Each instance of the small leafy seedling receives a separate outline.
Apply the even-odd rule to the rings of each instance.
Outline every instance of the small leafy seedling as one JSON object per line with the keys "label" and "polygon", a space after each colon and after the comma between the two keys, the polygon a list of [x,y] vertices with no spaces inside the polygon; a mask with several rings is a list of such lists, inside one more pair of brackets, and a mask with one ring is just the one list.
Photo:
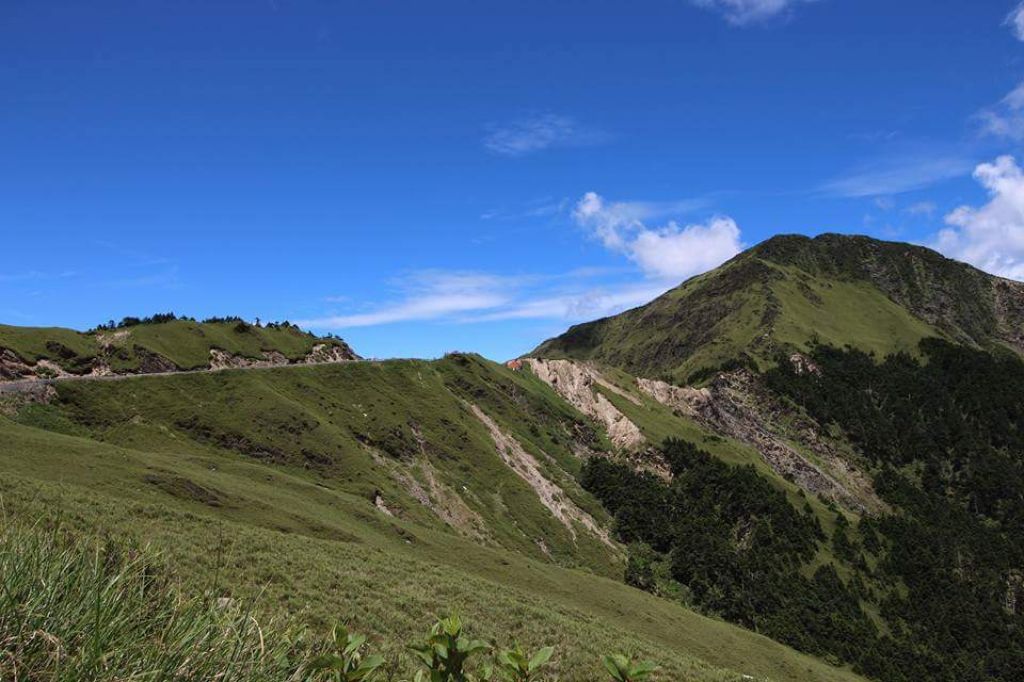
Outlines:
{"label": "small leafy seedling", "polygon": [[307,671],[312,674],[312,679],[334,682],[360,682],[371,679],[377,670],[383,663],[383,658],[378,655],[363,656],[362,652],[366,639],[364,635],[349,633],[344,625],[338,624],[331,631],[331,645],[332,651],[314,658],[307,667]]}
{"label": "small leafy seedling", "polygon": [[648,679],[651,674],[658,669],[654,663],[647,661],[634,664],[627,656],[616,654],[602,658],[605,668],[616,682],[636,682]]}
{"label": "small leafy seedling", "polygon": [[517,643],[512,649],[499,651],[495,658],[496,670],[500,680],[504,680],[508,682],[531,682],[538,680],[537,671],[547,665],[555,649],[549,646],[539,650],[531,657]]}
{"label": "small leafy seedling", "polygon": [[411,646],[410,650],[420,659],[426,669],[417,672],[414,682],[476,682],[476,678],[468,670],[467,663],[471,656],[489,649],[489,645],[479,640],[472,640],[464,635],[461,619],[457,616],[451,616],[437,622],[432,628],[430,637],[424,644]]}

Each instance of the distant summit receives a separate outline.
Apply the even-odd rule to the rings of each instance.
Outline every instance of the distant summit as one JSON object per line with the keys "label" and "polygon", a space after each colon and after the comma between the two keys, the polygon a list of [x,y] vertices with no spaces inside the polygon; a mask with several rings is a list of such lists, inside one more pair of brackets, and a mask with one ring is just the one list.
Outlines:
{"label": "distant summit", "polygon": [[646,305],[618,315],[575,326],[540,345],[530,356],[594,360],[644,376],[664,376],[683,381],[735,363],[761,366],[770,363],[781,351],[806,350],[813,340],[838,346],[850,345],[879,354],[901,351],[915,352],[921,338],[938,337],[968,346],[1024,352],[1024,284],[996,277],[923,247],[856,236],[825,234],[814,238],[782,234],[755,246],[712,271],[690,279]]}

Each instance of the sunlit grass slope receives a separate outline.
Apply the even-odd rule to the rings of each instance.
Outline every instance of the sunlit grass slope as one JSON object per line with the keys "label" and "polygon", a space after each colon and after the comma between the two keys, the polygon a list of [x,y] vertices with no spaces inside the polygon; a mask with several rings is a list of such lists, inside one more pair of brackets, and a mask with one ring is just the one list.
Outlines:
{"label": "sunlit grass slope", "polygon": [[[780,680],[844,680],[857,678],[757,635],[695,614],[679,605],[627,587],[621,581],[621,556],[581,528],[567,529],[540,504],[535,493],[499,459],[490,434],[468,406],[475,404],[537,459],[546,476],[600,523],[608,522],[596,503],[573,483],[572,440],[582,437],[595,450],[605,446],[590,424],[531,375],[514,373],[473,356],[454,356],[439,362],[368,363],[64,384],[54,405],[23,407],[13,419],[0,416],[0,486],[5,514],[22,519],[55,519],[94,534],[134,537],[160,551],[186,590],[239,597],[262,593],[261,610],[272,615],[290,614],[319,627],[340,618],[375,636],[377,645],[393,654],[424,631],[435,615],[455,610],[471,621],[478,636],[558,647],[558,670],[564,680],[598,680],[598,656],[622,649],[663,664],[662,680],[723,680],[746,674]],[[429,476],[438,484],[431,496],[456,495],[478,524],[452,528],[412,495],[410,480],[427,489]],[[393,517],[373,504],[378,495]]]}

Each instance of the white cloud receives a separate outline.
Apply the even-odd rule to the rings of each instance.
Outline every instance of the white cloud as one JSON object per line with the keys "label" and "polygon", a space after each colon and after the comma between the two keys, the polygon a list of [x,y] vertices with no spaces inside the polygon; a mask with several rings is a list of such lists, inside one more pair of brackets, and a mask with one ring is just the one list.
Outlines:
{"label": "white cloud", "polygon": [[[997,105],[983,110],[977,114],[976,118],[980,125],[982,134],[1019,141],[1024,140],[1024,83],[1021,83],[1000,101]],[[1018,10],[1024,8],[1023,4]]]}
{"label": "white cloud", "polygon": [[720,264],[740,251],[742,247],[739,228],[730,217],[716,217],[703,224],[680,225],[673,220],[659,228],[650,228],[643,222],[663,210],[664,205],[639,202],[625,202],[609,203],[594,192],[588,192],[579,201],[574,212],[574,217],[578,224],[590,230],[608,249],[623,253],[637,264],[649,277],[680,280],[706,271]]}
{"label": "white cloud", "polygon": [[550,113],[540,113],[499,125],[490,125],[483,141],[485,147],[496,154],[512,157],[520,157],[551,148],[583,146],[600,142],[605,136],[600,132],[583,127],[571,117]]}
{"label": "white cloud", "polygon": [[972,166],[971,161],[959,155],[933,156],[917,156],[913,155],[885,159],[874,164],[857,169],[822,186],[821,190],[830,195],[848,198],[858,198],[897,195],[921,189],[966,174]]}
{"label": "white cloud", "polygon": [[1005,22],[1011,29],[1013,33],[1018,40],[1024,41],[1024,1],[1010,12],[1005,21]]}
{"label": "white cloud", "polygon": [[690,0],[694,5],[716,11],[723,15],[731,23],[738,26],[747,25],[767,20],[783,15],[799,4],[811,2],[815,0]]}
{"label": "white cloud", "polygon": [[947,227],[939,232],[933,244],[936,249],[947,255],[970,263],[988,272],[1010,278],[1024,280],[1024,173],[1013,157],[1003,155],[993,162],[978,165],[973,175],[989,194],[989,202],[981,207],[960,206],[945,217]]}

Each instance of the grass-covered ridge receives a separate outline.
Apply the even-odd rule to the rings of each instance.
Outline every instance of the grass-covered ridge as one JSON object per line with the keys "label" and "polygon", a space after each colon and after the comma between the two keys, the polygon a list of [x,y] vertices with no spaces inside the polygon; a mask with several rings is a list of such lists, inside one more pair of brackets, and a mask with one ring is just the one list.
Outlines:
{"label": "grass-covered ridge", "polygon": [[352,351],[341,339],[318,337],[287,323],[259,325],[232,318],[200,322],[187,318],[166,319],[160,315],[157,320],[106,326],[87,332],[61,328],[18,327],[0,324],[0,353],[0,357],[12,370],[18,362],[32,366],[44,360],[62,371],[73,374],[87,374],[102,368],[117,373],[204,369],[211,365],[211,350],[222,351],[228,355],[251,360],[266,360],[269,354],[278,354],[290,362],[300,361],[312,352],[316,346],[338,347],[348,353]]}

